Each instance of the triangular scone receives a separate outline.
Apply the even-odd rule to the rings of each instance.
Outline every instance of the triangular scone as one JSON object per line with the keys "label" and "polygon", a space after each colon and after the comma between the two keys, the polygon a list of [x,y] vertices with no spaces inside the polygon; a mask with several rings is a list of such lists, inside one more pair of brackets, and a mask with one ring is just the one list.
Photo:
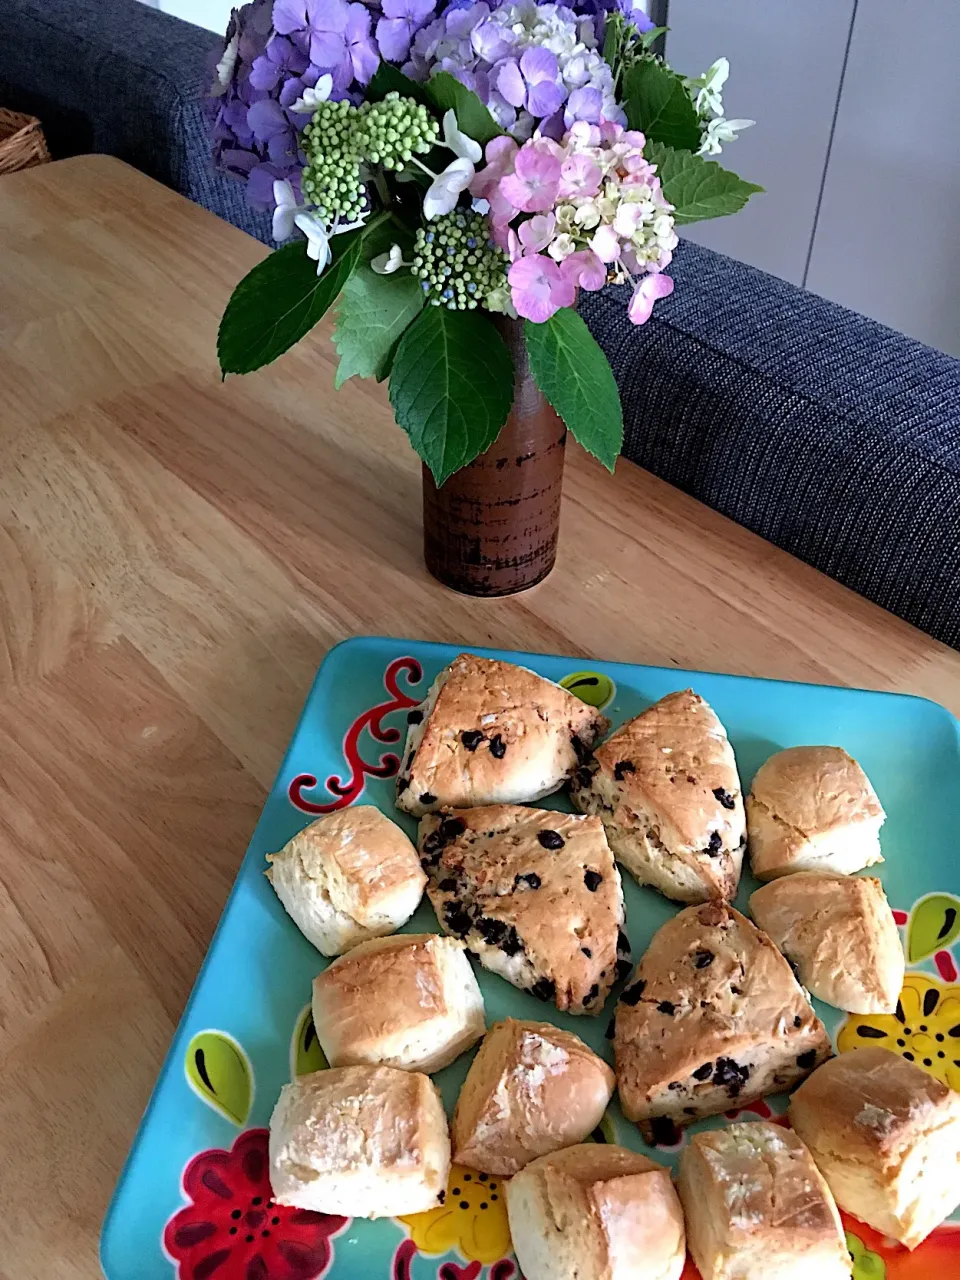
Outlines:
{"label": "triangular scone", "polygon": [[420,825],[421,861],[430,879],[427,891],[444,931],[464,940],[484,966],[519,987],[571,1014],[598,1014],[617,975],[618,936],[625,915],[620,877],[599,819],[510,805],[495,805],[424,817]]}
{"label": "triangular scone", "polygon": [[579,810],[601,816],[613,854],[641,884],[648,884],[670,898],[695,904],[716,898],[733,899],[738,886],[745,844],[744,806],[734,753],[722,724],[705,700],[688,690],[670,694],[621,727],[574,776],[570,795]]}
{"label": "triangular scone", "polygon": [[897,926],[880,881],[874,878],[804,872],[775,879],[750,895],[750,909],[759,927],[767,933],[794,967],[800,982],[816,997],[849,1013],[894,1013],[903,983],[905,960]]}
{"label": "triangular scone", "polygon": [[605,717],[565,689],[520,666],[463,653],[439,674],[422,705],[408,714],[409,731],[397,785],[397,807],[416,816],[444,807],[463,808],[483,804],[535,801],[559,789],[610,726]]}
{"label": "triangular scone", "polygon": [[617,1004],[614,1038],[618,1089],[623,1114],[637,1122],[646,1137],[657,1138],[700,1117],[717,1114],[772,1093],[787,1091],[831,1054],[828,1036],[786,961],[767,936],[737,911],[720,901],[683,910],[659,929]]}

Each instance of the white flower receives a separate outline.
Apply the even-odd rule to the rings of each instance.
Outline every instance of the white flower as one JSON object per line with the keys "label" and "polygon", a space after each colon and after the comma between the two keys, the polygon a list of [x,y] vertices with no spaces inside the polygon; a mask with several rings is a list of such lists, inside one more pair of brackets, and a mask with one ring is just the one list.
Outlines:
{"label": "white flower", "polygon": [[699,89],[694,100],[698,113],[702,115],[711,114],[717,116],[722,115],[722,90],[729,75],[729,61],[725,58],[719,58],[703,76],[690,82],[691,87]]}
{"label": "white flower", "polygon": [[331,257],[328,231],[325,225],[317,216],[301,211],[294,217],[295,225],[303,232],[307,239],[307,256],[318,263],[317,274],[321,275]]}
{"label": "white flower", "polygon": [[460,130],[458,126],[454,109],[448,109],[443,117],[443,144],[459,158],[468,160],[475,165],[482,157],[482,148],[478,143]]}
{"label": "white flower", "polygon": [[513,306],[511,293],[509,285],[503,284],[488,293],[484,299],[484,306],[491,312],[503,313],[514,319],[518,318],[518,314]]}
{"label": "white flower", "polygon": [[273,216],[273,222],[272,231],[274,240],[281,242],[290,239],[293,235],[295,223],[295,217],[300,208],[297,202],[294,190],[290,182],[286,180],[276,180],[273,185],[273,194],[276,207]]}
{"label": "white flower", "polygon": [[237,31],[227,44],[221,57],[216,67],[216,78],[210,94],[215,97],[224,95],[233,77],[238,56],[239,40],[239,31]]}
{"label": "white flower", "polygon": [[547,252],[556,262],[561,262],[576,251],[577,246],[570,234],[562,233],[555,237],[548,247]]}
{"label": "white flower", "polygon": [[302,94],[291,106],[290,110],[301,113],[311,113],[315,112],[319,104],[327,100],[332,90],[332,76],[328,74],[322,74],[313,88],[305,88]]}
{"label": "white flower", "polygon": [[430,220],[452,211],[456,205],[460,194],[465,190],[474,177],[475,171],[474,165],[469,159],[458,157],[434,179],[424,196],[423,208],[425,217]]}
{"label": "white flower", "polygon": [[726,120],[721,116],[711,121],[708,125],[703,137],[698,155],[719,155],[722,150],[722,144],[737,140],[738,132],[753,125],[756,121],[743,119]]}
{"label": "white flower", "polygon": [[388,252],[383,253],[373,258],[370,265],[374,272],[383,275],[394,274],[403,264],[402,250],[399,245],[394,243]]}

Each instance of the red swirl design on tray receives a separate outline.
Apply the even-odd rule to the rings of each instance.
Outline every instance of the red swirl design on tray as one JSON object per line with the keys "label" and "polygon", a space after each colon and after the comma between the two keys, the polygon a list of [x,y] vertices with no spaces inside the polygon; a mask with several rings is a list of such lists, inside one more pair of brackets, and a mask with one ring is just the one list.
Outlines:
{"label": "red swirl design on tray", "polygon": [[360,752],[360,739],[364,729],[379,743],[394,743],[399,741],[401,734],[398,728],[383,725],[384,718],[392,712],[410,709],[418,705],[421,699],[404,692],[398,686],[398,675],[406,673],[409,684],[416,685],[423,679],[421,664],[414,657],[402,657],[391,661],[384,674],[383,683],[390,698],[362,713],[349,727],[344,738],[343,749],[346,761],[351,771],[348,782],[333,774],[326,779],[325,788],[336,798],[321,804],[303,797],[303,791],[315,788],[319,780],[312,774],[300,774],[290,782],[287,794],[291,803],[302,812],[319,815],[345,808],[354,802],[363,791],[366,775],[382,778],[394,777],[399,770],[400,758],[392,752],[384,753],[376,764],[364,760]]}
{"label": "red swirl design on tray", "polygon": [[163,1246],[177,1268],[177,1280],[319,1280],[327,1271],[333,1258],[331,1237],[343,1229],[350,1219],[274,1204],[269,1176],[268,1129],[252,1129],[240,1134],[229,1151],[214,1148],[197,1154],[187,1165],[183,1174],[183,1191],[190,1202],[169,1220],[163,1234]]}

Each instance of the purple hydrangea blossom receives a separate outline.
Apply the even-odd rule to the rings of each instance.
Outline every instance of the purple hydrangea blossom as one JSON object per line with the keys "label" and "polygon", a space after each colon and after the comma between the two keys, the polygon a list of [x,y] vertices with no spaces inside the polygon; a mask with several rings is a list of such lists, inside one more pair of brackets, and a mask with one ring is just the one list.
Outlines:
{"label": "purple hydrangea blossom", "polygon": [[402,62],[408,57],[413,36],[434,16],[435,6],[434,0],[383,0],[382,7],[384,16],[377,22],[376,35],[382,57],[387,61]]}

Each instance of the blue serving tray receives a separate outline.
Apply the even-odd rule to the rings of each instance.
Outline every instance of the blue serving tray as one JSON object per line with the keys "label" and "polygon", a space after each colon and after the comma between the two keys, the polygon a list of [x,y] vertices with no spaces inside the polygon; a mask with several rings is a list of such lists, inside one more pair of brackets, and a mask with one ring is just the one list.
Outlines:
{"label": "blue serving tray", "polygon": [[[409,707],[420,701],[438,671],[461,650],[447,645],[363,637],[336,646],[324,660],[244,860],[119,1181],[102,1233],[101,1261],[108,1280],[307,1280],[325,1274],[336,1280],[508,1280],[515,1276],[498,1180],[465,1176],[445,1209],[407,1222],[327,1219],[272,1207],[264,1169],[265,1129],[280,1088],[295,1071],[322,1066],[307,1017],[312,980],[327,964],[287,918],[264,876],[264,854],[277,850],[316,815],[313,807],[373,802],[415,836],[415,823],[393,807],[393,781]],[[910,936],[912,1000],[933,989],[946,1016],[960,1024],[960,996],[950,931],[935,928],[960,890],[956,850],[960,821],[960,724],[933,702],[906,696],[477,648],[475,652],[522,663],[557,682],[585,670],[600,678],[577,684],[588,701],[613,688],[606,712],[616,726],[672,690],[691,686],[711,703],[729,731],[745,789],[759,765],[774,751],[793,744],[839,743],[861,761],[889,815],[881,836],[886,861],[877,871]],[[490,1024],[506,1016],[552,1020],[578,1034],[610,1061],[605,1032],[616,991],[599,1017],[564,1016],[476,966]],[[654,932],[677,908],[624,873],[627,927],[637,960]],[[900,1256],[914,1263],[928,1251],[938,1279],[960,1274],[960,1228],[944,1226],[911,1257],[898,1248],[883,1254],[888,1276],[897,1277]],[[960,1090],[960,1039],[952,1039],[958,1062],[942,1057],[942,1044],[913,1026],[913,1048]],[[648,1150],[614,1103],[596,1138]],[[451,1110],[471,1057],[467,1054],[435,1078]],[[834,1036],[847,1024],[847,1043],[861,1021],[819,1004],[816,1009]],[[437,931],[436,919],[426,899],[405,930]],[[880,1249],[874,1233],[852,1225],[861,1248]],[[756,883],[746,874],[737,902],[742,909]],[[672,1164],[677,1151],[657,1148],[653,1156]],[[567,809],[564,796],[543,803]],[[771,1110],[782,1111],[784,1099],[772,1099]]]}

